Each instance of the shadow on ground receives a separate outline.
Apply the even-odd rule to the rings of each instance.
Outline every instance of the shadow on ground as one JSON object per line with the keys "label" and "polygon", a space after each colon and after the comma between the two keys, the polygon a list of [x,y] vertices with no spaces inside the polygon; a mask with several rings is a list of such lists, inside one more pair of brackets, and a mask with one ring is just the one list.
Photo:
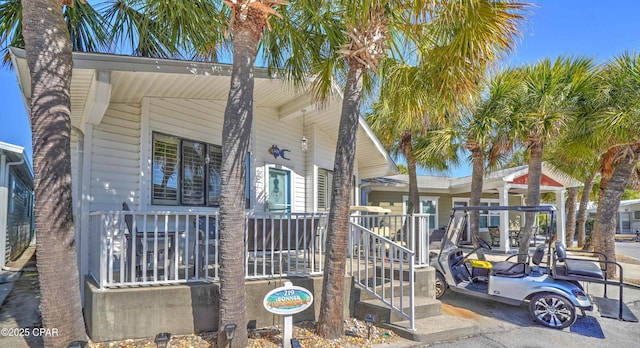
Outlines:
{"label": "shadow on ground", "polygon": [[[24,271],[16,282],[13,289],[0,308],[0,328],[9,329],[0,336],[0,347],[7,348],[21,348],[26,347],[39,348],[44,346],[42,337],[37,336],[33,334],[34,328],[41,328],[42,324],[39,306],[40,306],[40,295],[39,288],[38,273],[33,271]],[[35,252],[26,262],[23,267],[30,270],[36,268],[36,261]]]}

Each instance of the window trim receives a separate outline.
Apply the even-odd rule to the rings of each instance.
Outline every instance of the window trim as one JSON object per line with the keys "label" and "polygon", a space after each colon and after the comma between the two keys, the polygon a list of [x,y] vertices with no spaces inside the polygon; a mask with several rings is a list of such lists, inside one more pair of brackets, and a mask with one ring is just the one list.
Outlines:
{"label": "window trim", "polygon": [[[222,149],[221,145],[214,144],[206,142],[170,134],[159,131],[152,131],[151,135],[150,158],[150,179],[149,190],[150,196],[149,203],[151,206],[172,207],[180,207],[191,208],[195,207],[210,208],[219,208],[219,201],[214,204],[210,203],[209,195],[210,153],[212,148],[217,148],[221,154]],[[177,149],[178,157],[176,166],[179,167],[175,170],[177,177],[176,200],[174,205],[172,201],[159,199],[155,199],[154,192],[154,147],[156,134],[177,139]],[[183,198],[183,189],[184,170],[185,170],[183,157],[184,143],[187,142],[205,144],[206,157],[204,167],[205,178],[203,184],[204,204],[185,204]]]}

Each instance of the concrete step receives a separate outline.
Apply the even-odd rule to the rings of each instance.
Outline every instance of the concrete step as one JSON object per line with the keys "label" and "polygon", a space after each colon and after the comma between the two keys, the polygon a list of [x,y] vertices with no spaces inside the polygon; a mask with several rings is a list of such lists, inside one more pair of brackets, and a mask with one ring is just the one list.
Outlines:
{"label": "concrete step", "polygon": [[477,322],[472,319],[458,317],[445,314],[442,314],[431,317],[418,319],[415,322],[415,332],[408,329],[409,325],[409,321],[403,321],[392,323],[383,323],[381,326],[392,330],[401,337],[414,341],[431,344],[432,343],[450,341],[465,337],[476,335],[481,333],[481,329]]}
{"label": "concrete step", "polygon": [[[377,284],[376,287],[370,287],[369,290],[375,291],[376,295],[383,296],[384,291],[384,298],[389,298],[393,292],[393,296],[400,296],[401,292],[405,296],[409,296],[410,289],[409,282],[401,282],[397,280],[393,280],[393,287],[392,282],[388,282],[384,284]],[[363,301],[377,299],[374,295],[363,289],[358,288],[359,292],[359,300]],[[370,285],[374,285],[371,282]]]}
{"label": "concrete step", "polygon": [[[356,301],[355,306],[355,317],[359,319],[363,320],[366,314],[374,314],[376,319],[376,323],[394,323],[406,320],[405,318],[378,299],[364,300]],[[435,299],[421,296],[414,297],[414,313],[416,319],[433,317],[441,314],[441,305],[440,301]],[[410,307],[408,297],[405,297],[402,306],[404,311],[408,312]],[[400,307],[400,298],[397,297],[392,300],[394,306]]]}

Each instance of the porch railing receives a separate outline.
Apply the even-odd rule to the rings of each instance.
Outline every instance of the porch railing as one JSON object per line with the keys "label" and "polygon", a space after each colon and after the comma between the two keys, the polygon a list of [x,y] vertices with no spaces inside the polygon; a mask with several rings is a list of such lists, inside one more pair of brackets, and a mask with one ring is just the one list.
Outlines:
{"label": "porch railing", "polygon": [[[104,211],[90,213],[90,232],[89,273],[102,289],[116,286],[174,283],[209,280],[218,280],[219,262],[219,214],[201,214],[173,212]],[[245,234],[245,278],[254,279],[321,274],[324,260],[324,247],[327,214],[315,213],[293,213],[265,214],[247,214]]]}
{"label": "porch railing", "polygon": [[409,330],[415,330],[414,294],[415,290],[414,280],[415,252],[401,245],[396,242],[351,221],[349,238],[350,252],[350,261],[349,272],[357,285],[373,296],[381,301],[394,311],[409,321]]}
{"label": "porch railing", "polygon": [[[134,211],[105,211],[90,213],[89,262],[89,273],[102,289],[116,286],[173,283],[219,280],[219,217],[217,213],[205,214],[163,211],[148,212]],[[245,278],[250,279],[259,279],[292,276],[304,276],[322,274],[324,265],[327,213],[248,213],[246,217],[245,244]],[[430,214],[418,214],[410,218],[399,215],[356,215],[351,217],[352,224],[415,253],[411,266],[423,267],[428,265],[428,230]],[[350,254],[354,249],[353,244],[349,249]]]}

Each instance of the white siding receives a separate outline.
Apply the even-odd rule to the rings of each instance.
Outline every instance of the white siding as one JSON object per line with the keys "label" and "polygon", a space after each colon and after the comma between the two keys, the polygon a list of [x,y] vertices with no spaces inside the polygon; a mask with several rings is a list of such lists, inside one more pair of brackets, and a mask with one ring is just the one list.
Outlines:
{"label": "white siding", "polygon": [[140,161],[140,105],[110,104],[101,123],[94,128],[92,140],[90,191],[89,196],[90,205],[89,210],[93,211],[100,210],[120,210],[124,201],[132,200],[136,205],[139,199]]}
{"label": "white siding", "polygon": [[[305,201],[305,177],[306,173],[304,163],[307,152],[302,151],[300,145],[302,134],[302,119],[298,118],[281,121],[277,112],[270,108],[257,108],[255,112],[253,130],[254,138],[253,154],[256,176],[256,192],[255,211],[267,211],[266,205],[268,189],[265,178],[266,172],[270,166],[291,171],[292,211],[302,212],[306,210]],[[276,158],[268,151],[275,144],[280,150],[287,149],[286,156],[289,160],[280,157]]]}

